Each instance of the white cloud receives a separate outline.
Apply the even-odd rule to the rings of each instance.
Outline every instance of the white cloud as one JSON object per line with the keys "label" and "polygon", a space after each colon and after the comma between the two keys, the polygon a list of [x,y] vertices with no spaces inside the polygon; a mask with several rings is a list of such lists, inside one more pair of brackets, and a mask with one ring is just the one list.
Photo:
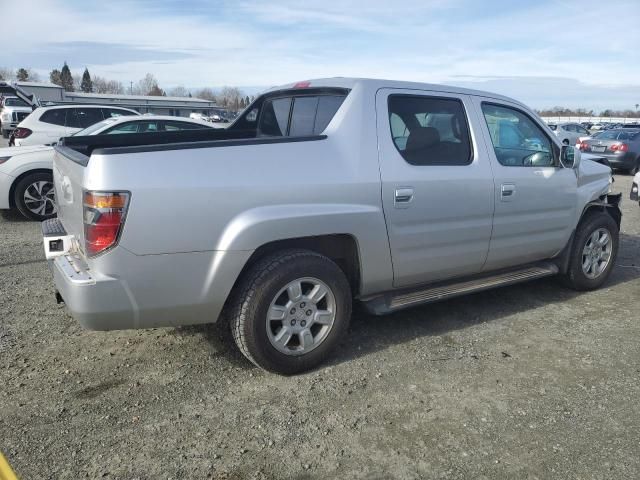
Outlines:
{"label": "white cloud", "polygon": [[[333,76],[367,76],[433,82],[454,82],[466,74],[478,77],[562,77],[579,80],[586,85],[638,85],[640,9],[636,0],[601,1],[597,0],[542,1],[528,4],[498,0],[494,3],[465,0],[405,0],[402,4],[373,0],[345,0],[341,2],[286,0],[267,2],[252,0],[173,4],[173,8],[159,0],[152,3],[121,0],[85,5],[59,0],[32,0],[26,6],[12,1],[3,7],[3,18],[22,18],[29,17],[27,29],[24,22],[3,22],[3,35],[15,39],[14,48],[24,66],[51,42],[90,42],[124,45],[151,53],[142,60],[132,54],[113,60],[98,48],[87,65],[93,73],[127,82],[152,72],[164,87],[176,85],[274,85],[300,79]],[[74,64],[74,58],[51,58],[49,66],[40,70],[42,74],[66,60],[78,71],[86,65]],[[562,83],[547,93],[560,104],[568,84]],[[599,98],[584,98],[585,103],[598,104],[606,100]],[[532,89],[532,83],[511,80]],[[176,53],[172,58],[153,52]],[[609,89],[601,89],[599,94],[606,95]]]}

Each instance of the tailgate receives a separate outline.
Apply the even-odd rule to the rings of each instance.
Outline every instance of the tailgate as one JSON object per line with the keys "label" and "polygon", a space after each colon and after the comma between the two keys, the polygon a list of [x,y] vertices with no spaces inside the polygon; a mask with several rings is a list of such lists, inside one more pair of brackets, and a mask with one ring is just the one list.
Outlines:
{"label": "tailgate", "polygon": [[53,168],[54,184],[56,199],[58,206],[58,217],[67,233],[75,237],[75,245],[81,248],[84,243],[83,202],[83,188],[84,175],[88,161],[88,157],[66,147],[56,145]]}

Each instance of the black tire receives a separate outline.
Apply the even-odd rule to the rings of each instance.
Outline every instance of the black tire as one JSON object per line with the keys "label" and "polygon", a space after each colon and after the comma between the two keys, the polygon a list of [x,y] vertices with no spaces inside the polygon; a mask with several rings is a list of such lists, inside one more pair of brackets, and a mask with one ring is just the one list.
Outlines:
{"label": "black tire", "polygon": [[[571,288],[580,291],[584,291],[597,289],[607,280],[614,266],[617,255],[619,243],[619,229],[617,224],[613,218],[605,212],[596,212],[588,214],[579,224],[575,235],[571,253],[568,271],[564,276],[564,283]],[[602,272],[596,278],[589,278],[583,270],[582,262],[583,260],[583,251],[589,239],[594,232],[601,228],[606,230],[611,237],[612,244],[611,251],[608,263]]]}
{"label": "black tire", "polygon": [[635,166],[629,169],[628,169],[627,173],[632,176],[633,176],[640,171],[640,157],[638,158],[637,158],[635,162]]}
{"label": "black tire", "polygon": [[[300,373],[314,368],[325,361],[341,339],[347,332],[352,310],[352,296],[350,286],[344,273],[332,260],[315,252],[304,250],[285,250],[270,255],[259,261],[245,274],[236,287],[224,316],[229,320],[233,337],[241,352],[254,364],[267,371],[288,375]],[[272,302],[281,290],[291,282],[304,277],[313,277],[323,282],[330,290],[335,300],[335,318],[330,329],[322,341],[309,352],[296,355],[284,354],[273,346],[267,332],[267,314]]]}
{"label": "black tire", "polygon": [[38,182],[46,182],[47,184],[42,190],[46,197],[52,196],[53,182],[52,173],[44,172],[37,172],[28,175],[21,179],[17,184],[14,190],[14,202],[17,208],[23,216],[32,220],[43,221],[49,218],[55,217],[56,211],[55,202],[49,200],[45,201],[45,207],[42,214],[32,211],[34,204],[27,204],[25,200],[25,191]]}
{"label": "black tire", "polygon": [[9,130],[3,129],[1,131],[3,139],[4,138],[9,138],[10,133]]}

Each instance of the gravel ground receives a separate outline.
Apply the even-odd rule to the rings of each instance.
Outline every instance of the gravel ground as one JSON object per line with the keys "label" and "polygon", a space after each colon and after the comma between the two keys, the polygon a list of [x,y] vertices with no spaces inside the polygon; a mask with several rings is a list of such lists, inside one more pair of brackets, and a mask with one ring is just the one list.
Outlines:
{"label": "gravel ground", "polygon": [[495,290],[380,318],[356,314],[349,334],[329,366],[290,379],[265,373],[246,362],[217,329],[210,327],[114,332],[83,331],[55,301],[51,277],[43,257],[39,226],[8,213],[0,218],[0,447],[22,479],[118,478],[122,479],[193,478],[237,479],[296,478],[495,478],[622,479],[640,478],[640,364],[638,300],[640,296],[640,208],[628,200],[630,177],[617,175],[615,185],[624,195],[621,246],[616,268],[608,284],[599,291],[577,294],[548,279]]}

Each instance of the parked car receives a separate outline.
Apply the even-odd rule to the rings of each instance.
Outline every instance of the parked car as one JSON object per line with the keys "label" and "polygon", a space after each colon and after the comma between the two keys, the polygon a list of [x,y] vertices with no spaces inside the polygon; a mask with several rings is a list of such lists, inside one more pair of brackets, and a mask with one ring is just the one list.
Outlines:
{"label": "parked car", "polygon": [[8,138],[11,133],[21,121],[27,117],[32,112],[32,108],[25,101],[13,96],[5,96],[0,99],[0,129],[3,138]]}
{"label": "parked car", "polygon": [[577,123],[565,122],[567,123],[558,123],[556,128],[553,130],[563,144],[570,145],[574,145],[579,144],[581,140],[589,137],[590,135],[589,131],[584,127]]}
{"label": "parked car", "polygon": [[639,203],[640,206],[640,172],[639,172],[637,173],[636,173],[632,182],[632,186],[630,194],[630,199]]}
{"label": "parked car", "polygon": [[135,110],[119,107],[92,105],[57,105],[59,106],[40,107],[35,110],[26,118],[19,123],[13,134],[16,146],[26,146],[56,143],[59,138],[71,135],[98,122],[111,117],[140,115]]}
{"label": "parked car", "polygon": [[[0,148],[0,209],[8,209],[15,208],[28,218],[41,221],[55,216],[57,210],[54,195],[52,174],[54,150],[52,146],[39,145],[35,146]],[[184,130],[214,128],[211,124],[202,120],[153,115],[151,116],[127,116],[111,117],[80,131],[75,135],[98,135],[133,134],[159,132],[172,132]]]}
{"label": "parked car", "polygon": [[640,129],[620,129],[608,130],[597,133],[591,138],[583,141],[580,145],[580,151],[592,153],[606,158],[610,166],[615,169],[626,170],[629,174],[634,175],[640,170]]}
{"label": "parked car", "polygon": [[43,223],[44,247],[52,269],[58,297],[84,327],[100,330],[158,327],[228,321],[236,343],[246,358],[265,369],[289,375],[318,366],[347,335],[353,298],[376,315],[498,286],[559,274],[570,287],[586,291],[603,285],[613,267],[618,247],[620,194],[611,196],[611,169],[587,159],[549,132],[540,118],[523,104],[499,95],[454,87],[379,80],[337,78],[302,82],[268,90],[227,129],[175,133],[158,140],[139,135],[67,137],[55,148],[54,183],[59,205],[59,217]]}

